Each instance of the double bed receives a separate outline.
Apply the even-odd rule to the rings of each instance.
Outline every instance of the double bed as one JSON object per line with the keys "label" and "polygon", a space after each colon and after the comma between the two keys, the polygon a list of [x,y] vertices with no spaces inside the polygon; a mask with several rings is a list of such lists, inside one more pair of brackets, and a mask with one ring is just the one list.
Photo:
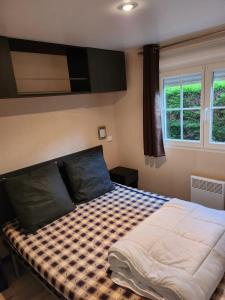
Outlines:
{"label": "double bed", "polygon": [[[40,229],[34,234],[26,235],[17,221],[10,216],[8,208],[6,214],[9,217],[1,221],[2,225],[2,237],[13,252],[17,256],[29,267],[34,274],[61,299],[80,300],[123,300],[127,299],[136,300],[143,299],[129,290],[120,287],[113,283],[110,277],[109,267],[107,259],[110,246],[167,202],[170,198],[115,184],[115,189],[99,197],[88,202],[77,205],[76,209],[68,214]],[[213,300],[225,300],[225,276],[212,297]],[[1,198],[1,211],[5,206],[3,204],[4,199]]]}

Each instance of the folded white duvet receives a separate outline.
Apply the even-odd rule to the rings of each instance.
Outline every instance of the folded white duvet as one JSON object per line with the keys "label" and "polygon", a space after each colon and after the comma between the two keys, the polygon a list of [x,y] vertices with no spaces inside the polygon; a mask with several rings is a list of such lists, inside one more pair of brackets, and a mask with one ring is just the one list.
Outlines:
{"label": "folded white duvet", "polygon": [[152,299],[165,299],[174,300],[178,299],[191,300],[206,300],[210,298],[223,276],[225,271],[225,212],[207,208],[200,205],[176,199],[173,199],[135,228],[111,247],[109,251],[109,262],[112,273],[112,280],[116,283],[122,286],[127,287],[144,297]]}

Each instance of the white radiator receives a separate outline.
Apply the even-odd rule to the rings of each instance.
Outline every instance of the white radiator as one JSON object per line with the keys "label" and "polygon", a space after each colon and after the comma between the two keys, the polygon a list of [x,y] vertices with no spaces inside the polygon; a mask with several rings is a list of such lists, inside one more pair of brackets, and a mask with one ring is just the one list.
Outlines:
{"label": "white radiator", "polygon": [[191,176],[191,201],[212,208],[223,210],[225,209],[225,182],[196,176]]}

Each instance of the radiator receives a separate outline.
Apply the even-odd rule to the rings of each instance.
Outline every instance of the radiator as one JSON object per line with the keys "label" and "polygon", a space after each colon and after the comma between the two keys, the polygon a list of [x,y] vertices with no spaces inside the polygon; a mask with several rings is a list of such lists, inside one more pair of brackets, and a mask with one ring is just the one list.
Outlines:
{"label": "radiator", "polygon": [[212,208],[223,210],[225,209],[225,182],[196,176],[191,176],[191,201]]}

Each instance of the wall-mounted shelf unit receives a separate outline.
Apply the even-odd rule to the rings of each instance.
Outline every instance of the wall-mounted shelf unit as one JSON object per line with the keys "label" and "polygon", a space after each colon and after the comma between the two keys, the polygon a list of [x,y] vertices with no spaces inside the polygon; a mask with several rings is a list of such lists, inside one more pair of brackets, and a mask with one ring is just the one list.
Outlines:
{"label": "wall-mounted shelf unit", "polygon": [[54,95],[71,94],[87,93],[108,92],[126,90],[125,56],[123,52],[117,51],[99,49],[40,42],[4,37],[0,37],[0,98],[9,98]]}

